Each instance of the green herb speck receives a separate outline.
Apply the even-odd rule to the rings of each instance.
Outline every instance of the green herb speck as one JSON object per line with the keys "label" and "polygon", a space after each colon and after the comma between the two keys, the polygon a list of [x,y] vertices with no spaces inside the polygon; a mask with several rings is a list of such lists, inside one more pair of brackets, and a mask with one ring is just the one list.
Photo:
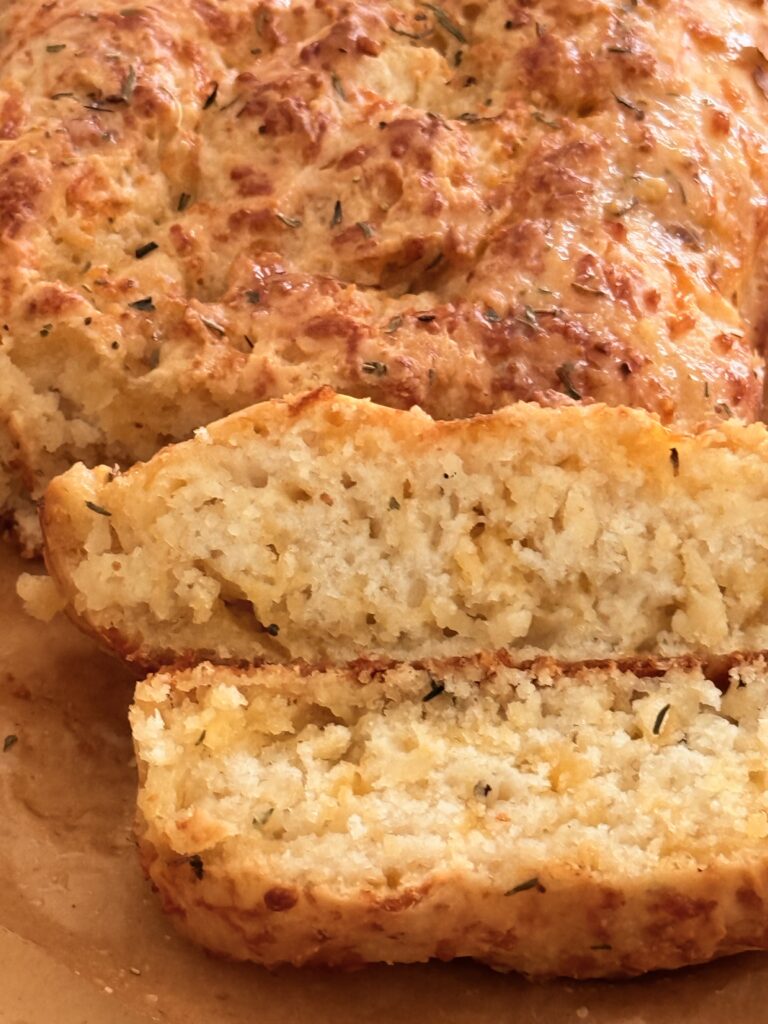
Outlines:
{"label": "green herb speck", "polygon": [[203,104],[203,110],[207,110],[213,105],[217,98],[219,85],[218,82],[213,82],[211,91],[207,96]]}
{"label": "green herb speck", "polygon": [[388,372],[387,364],[379,361],[371,360],[373,361],[364,361],[362,364],[362,371],[367,374],[377,376],[385,376]]}
{"label": "green herb speck", "polygon": [[140,260],[152,252],[159,248],[158,243],[151,241],[139,247],[135,251],[135,259]]}
{"label": "green herb speck", "polygon": [[112,513],[103,507],[89,500],[85,500],[85,504],[88,509],[100,515],[109,517]]}
{"label": "green herb speck", "polygon": [[582,395],[574,385],[572,378],[574,367],[574,363],[565,363],[558,367],[556,372],[558,377],[564,388],[566,394],[571,398],[577,401],[582,400]]}
{"label": "green herb speck", "polygon": [[199,854],[194,854],[189,857],[188,862],[198,880],[202,880],[204,876],[204,864],[202,858]]}
{"label": "green herb speck", "polygon": [[538,876],[535,876],[515,886],[511,889],[506,891],[503,895],[509,896],[537,888],[542,892],[545,892],[544,887],[540,884]]}
{"label": "green herb speck", "polygon": [[422,703],[430,702],[445,692],[445,683],[431,676],[429,677],[430,689],[422,698]]}
{"label": "green herb speck", "polygon": [[437,5],[430,3],[425,3],[421,5],[426,7],[434,13],[436,19],[442,28],[446,30],[451,35],[459,42],[463,44],[467,44],[468,40],[461,30],[450,18],[442,8]]}
{"label": "green herb speck", "polygon": [[275,215],[284,225],[293,229],[298,228],[302,226],[302,219],[295,217],[291,217],[276,210]]}
{"label": "green herb speck", "polygon": [[670,704],[667,704],[662,707],[656,716],[652,730],[654,736],[659,734],[671,706]]}

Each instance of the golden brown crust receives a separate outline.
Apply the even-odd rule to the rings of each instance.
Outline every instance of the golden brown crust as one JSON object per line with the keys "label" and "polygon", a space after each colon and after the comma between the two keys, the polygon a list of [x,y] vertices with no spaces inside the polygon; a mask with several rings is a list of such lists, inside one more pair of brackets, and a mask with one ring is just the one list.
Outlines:
{"label": "golden brown crust", "polygon": [[253,960],[271,967],[283,964],[349,967],[377,961],[405,963],[470,956],[500,970],[516,970],[534,977],[626,977],[654,970],[684,967],[749,950],[768,948],[765,908],[768,897],[768,866],[762,861],[751,864],[682,870],[628,884],[602,885],[585,872],[563,866],[539,873],[531,887],[510,896],[465,874],[436,876],[415,889],[384,897],[360,890],[342,898],[327,887],[294,888],[277,899],[274,879],[244,873],[236,880],[204,866],[201,879],[189,859],[141,838],[145,825],[138,821],[140,861],[179,930],[212,951],[238,960]]}
{"label": "golden brown crust", "polygon": [[255,402],[322,383],[399,408],[417,403],[439,418],[491,411],[519,399],[555,404],[579,400],[646,407],[670,422],[759,414],[762,370],[755,352],[765,325],[765,106],[761,11],[752,4],[672,1],[617,10],[614,3],[549,0],[531,9],[493,0],[478,8],[447,0],[442,14],[410,0],[329,1],[314,5],[238,0],[223,7],[178,1],[125,8],[121,0],[63,0],[57,4],[6,3],[0,57],[0,457],[16,482],[8,509],[77,459],[129,464],[208,421]]}

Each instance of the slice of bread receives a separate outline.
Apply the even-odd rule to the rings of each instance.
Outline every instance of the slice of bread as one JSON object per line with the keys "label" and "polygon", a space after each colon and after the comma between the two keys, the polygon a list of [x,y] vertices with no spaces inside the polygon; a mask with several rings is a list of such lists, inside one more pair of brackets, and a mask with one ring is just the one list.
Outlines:
{"label": "slice of bread", "polygon": [[347,662],[361,656],[409,660],[507,648],[521,660],[543,653],[567,660],[722,653],[768,648],[768,438],[764,425],[730,425],[693,436],[663,427],[644,411],[593,406],[553,410],[523,403],[470,421],[435,422],[419,410],[397,411],[321,390],[294,400],[263,403],[219,422],[123,474],[77,466],[50,484],[42,516],[49,568],[78,622],[130,658],[151,666],[166,662],[292,660]]}
{"label": "slice of bread", "polygon": [[265,964],[349,964],[468,956],[533,975],[610,976],[685,965],[750,948],[768,948],[768,788],[766,784],[768,677],[763,659],[733,668],[719,688],[694,664],[644,676],[610,667],[558,669],[555,662],[520,671],[489,656],[421,666],[364,664],[319,670],[283,665],[244,670],[210,664],[151,677],[139,686],[131,717],[140,775],[138,834],[143,865],[183,932],[216,952]]}

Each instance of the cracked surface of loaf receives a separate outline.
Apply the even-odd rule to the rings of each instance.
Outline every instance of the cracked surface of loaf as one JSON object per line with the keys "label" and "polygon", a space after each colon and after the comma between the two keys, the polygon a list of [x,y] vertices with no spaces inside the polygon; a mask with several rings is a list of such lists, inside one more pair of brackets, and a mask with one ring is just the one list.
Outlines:
{"label": "cracked surface of loaf", "polygon": [[759,413],[762,371],[755,350],[764,334],[765,200],[767,190],[768,34],[763,3],[673,0],[621,5],[603,0],[424,4],[401,0],[266,2],[60,0],[56,4],[6,0],[0,20],[0,509],[16,518],[30,548],[37,543],[28,500],[74,461],[132,463],[205,422],[265,398],[321,384],[401,408],[416,403],[441,419],[486,412],[518,399],[554,404],[581,399],[646,407],[669,421],[700,421]]}
{"label": "cracked surface of loaf", "polygon": [[548,409],[524,402],[474,420],[435,422],[420,410],[397,411],[323,389],[296,399],[267,401],[216,423],[123,474],[78,465],[48,486],[42,515],[48,568],[78,623],[130,658],[147,665],[184,660],[346,661],[361,656],[413,659],[507,649],[520,659],[543,652],[565,659],[618,658],[767,649],[768,645],[768,440],[765,426],[728,424],[696,435],[666,428],[644,411],[597,406]]}
{"label": "cracked surface of loaf", "polygon": [[537,975],[605,976],[680,966],[768,944],[764,906],[768,895],[766,759],[766,665],[761,661],[732,670],[722,693],[695,665],[645,677],[616,670],[509,669],[492,657],[452,664],[383,668],[368,664],[337,670],[272,667],[244,672],[202,665],[190,671],[160,674],[139,685],[131,718],[140,776],[138,832],[142,861],[174,920],[188,935],[219,953],[272,965],[280,962],[355,965],[370,961],[409,961],[467,956]]}

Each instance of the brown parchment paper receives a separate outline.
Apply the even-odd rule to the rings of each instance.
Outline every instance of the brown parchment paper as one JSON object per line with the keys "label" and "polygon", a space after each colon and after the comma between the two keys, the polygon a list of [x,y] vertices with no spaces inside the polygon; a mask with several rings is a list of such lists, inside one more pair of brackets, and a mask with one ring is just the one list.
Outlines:
{"label": "brown parchment paper", "polygon": [[215,960],[175,935],[138,867],[131,835],[135,773],[126,715],[134,681],[124,667],[100,652],[61,617],[47,627],[24,616],[14,592],[15,576],[31,567],[0,544],[0,751],[6,735],[19,737],[0,757],[0,1021],[21,1024],[134,1024],[148,1020],[181,1024],[353,1024],[392,1022],[428,1024],[549,1024],[555,1022],[630,1024],[750,1024],[768,1021],[768,956],[748,955],[686,971],[619,983],[531,983],[466,962],[396,967],[377,966],[347,974],[320,970],[284,970],[271,974],[257,967]]}

